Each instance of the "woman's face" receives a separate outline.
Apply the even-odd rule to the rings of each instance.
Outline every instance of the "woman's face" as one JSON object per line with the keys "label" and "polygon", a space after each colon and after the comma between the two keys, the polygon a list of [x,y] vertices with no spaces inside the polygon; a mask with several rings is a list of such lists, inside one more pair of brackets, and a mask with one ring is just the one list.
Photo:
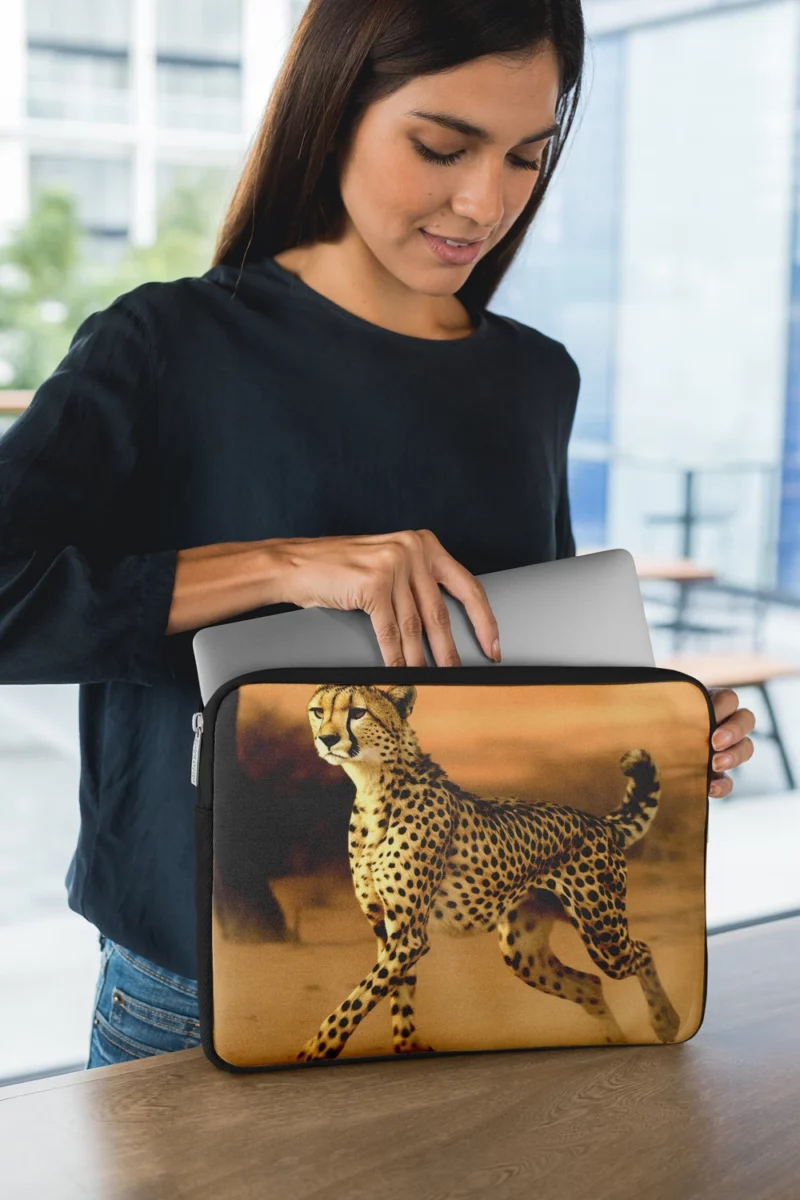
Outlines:
{"label": "woman's face", "polygon": [[[340,174],[341,195],[349,218],[345,240],[356,238],[387,271],[414,290],[430,294],[452,294],[462,286],[477,261],[505,235],[528,202],[538,176],[536,167],[552,134],[559,91],[558,60],[549,45],[524,64],[494,56],[478,59],[447,72],[416,78],[390,96],[369,106],[355,132]],[[483,238],[475,261],[455,265],[439,260],[422,231],[443,237],[471,241]],[[485,130],[486,137],[461,132],[412,112],[442,113]],[[447,162],[435,162],[427,156],[442,156]]]}

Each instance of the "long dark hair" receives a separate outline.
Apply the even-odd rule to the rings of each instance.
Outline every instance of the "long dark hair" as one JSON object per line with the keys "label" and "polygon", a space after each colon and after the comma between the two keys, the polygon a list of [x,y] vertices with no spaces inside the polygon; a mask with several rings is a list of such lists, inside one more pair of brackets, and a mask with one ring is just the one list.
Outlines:
{"label": "long dark hair", "polygon": [[259,260],[296,246],[340,238],[346,215],[340,193],[337,163],[366,108],[421,75],[439,72],[490,54],[524,59],[549,42],[560,65],[560,87],[556,115],[561,130],[547,145],[531,197],[512,228],[478,263],[457,295],[468,308],[485,308],[512,262],[547,190],[573,122],[580,96],[586,37],[580,0],[310,0],[291,42],[217,238],[212,263],[242,268],[247,258]]}

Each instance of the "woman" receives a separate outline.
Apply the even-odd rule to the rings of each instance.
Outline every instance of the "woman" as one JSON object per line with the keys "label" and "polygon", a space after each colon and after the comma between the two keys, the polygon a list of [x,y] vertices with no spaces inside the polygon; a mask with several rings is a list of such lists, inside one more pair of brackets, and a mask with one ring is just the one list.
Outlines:
{"label": "woman", "polygon": [[[386,665],[424,665],[420,628],[424,627],[439,666],[458,664],[440,587],[462,601],[486,655],[499,659],[497,623],[475,575],[574,554],[565,465],[580,381],[575,363],[562,343],[486,309],[543,199],[574,117],[583,63],[584,31],[579,0],[464,0],[457,6],[421,0],[312,0],[294,38],[220,234],[212,268],[202,277],[139,286],[82,323],[65,358],[3,440],[0,467],[3,560],[0,623],[3,682],[80,682],[81,832],[67,878],[69,905],[99,928],[102,951],[88,1067],[186,1047],[198,1042],[190,743],[192,714],[201,706],[190,641],[198,627],[259,613],[318,606],[369,612]],[[729,690],[716,697],[739,761],[748,756],[751,717]]]}

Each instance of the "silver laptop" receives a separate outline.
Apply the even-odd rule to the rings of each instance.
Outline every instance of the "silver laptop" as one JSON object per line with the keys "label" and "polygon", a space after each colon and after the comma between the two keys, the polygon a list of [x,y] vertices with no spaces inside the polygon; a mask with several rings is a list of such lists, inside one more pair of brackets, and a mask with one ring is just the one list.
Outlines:
{"label": "silver laptop", "polygon": [[[479,575],[499,627],[502,665],[656,665],[634,560],[627,550],[619,548]],[[308,608],[205,627],[194,634],[193,645],[203,705],[223,683],[257,669],[274,667],[383,666],[383,660],[369,615],[362,611]],[[449,613],[453,637],[463,666],[494,665],[483,652],[462,603],[441,588]],[[423,647],[428,666],[436,665],[424,632]]]}

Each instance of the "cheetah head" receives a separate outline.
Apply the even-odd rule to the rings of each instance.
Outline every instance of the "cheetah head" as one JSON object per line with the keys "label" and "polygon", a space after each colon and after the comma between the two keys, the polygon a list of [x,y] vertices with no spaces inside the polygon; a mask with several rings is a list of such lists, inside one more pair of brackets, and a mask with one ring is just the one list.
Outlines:
{"label": "cheetah head", "polygon": [[342,766],[349,774],[363,774],[365,768],[374,768],[397,761],[404,749],[419,752],[415,736],[407,721],[416,700],[416,688],[412,685],[396,685],[383,690],[371,685],[328,684],[318,687],[307,705],[307,713],[318,755],[332,765]]}

